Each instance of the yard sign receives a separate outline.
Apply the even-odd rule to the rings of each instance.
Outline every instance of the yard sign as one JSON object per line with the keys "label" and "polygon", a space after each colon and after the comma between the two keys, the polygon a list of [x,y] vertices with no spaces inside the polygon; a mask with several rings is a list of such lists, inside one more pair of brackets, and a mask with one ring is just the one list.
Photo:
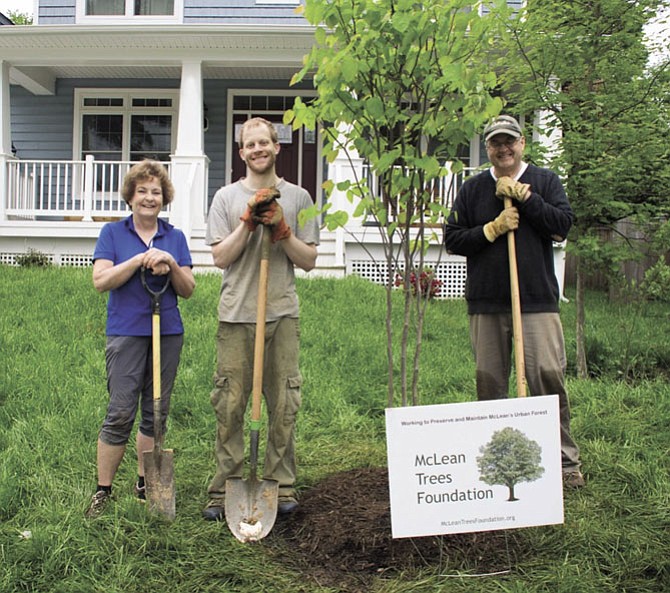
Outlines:
{"label": "yard sign", "polygon": [[387,450],[390,492],[392,535],[397,538],[507,529],[563,523],[563,504],[558,395],[550,395],[474,402],[386,409]]}

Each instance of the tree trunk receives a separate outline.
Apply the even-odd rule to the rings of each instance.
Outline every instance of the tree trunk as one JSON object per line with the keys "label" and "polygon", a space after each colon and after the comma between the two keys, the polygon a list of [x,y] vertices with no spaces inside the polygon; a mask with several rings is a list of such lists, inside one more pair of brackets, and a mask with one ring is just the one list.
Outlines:
{"label": "tree trunk", "polygon": [[[386,295],[386,321],[387,351],[388,375],[388,382],[387,386],[388,394],[387,407],[391,408],[394,407],[394,374],[393,351],[393,338],[392,315],[393,310],[391,293],[392,291],[390,278],[387,278]],[[389,264],[389,270],[392,268]]]}
{"label": "tree trunk", "polygon": [[588,372],[585,341],[585,300],[584,281],[581,256],[577,255],[576,258],[576,359],[577,376],[582,379],[588,377]]}

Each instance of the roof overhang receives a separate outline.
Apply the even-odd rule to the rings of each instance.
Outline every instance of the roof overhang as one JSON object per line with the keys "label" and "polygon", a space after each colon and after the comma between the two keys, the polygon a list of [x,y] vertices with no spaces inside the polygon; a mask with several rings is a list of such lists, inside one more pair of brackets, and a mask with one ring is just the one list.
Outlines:
{"label": "roof overhang", "polygon": [[52,94],[58,78],[180,78],[182,63],[190,61],[201,61],[204,79],[277,79],[288,80],[301,68],[304,55],[309,52],[314,42],[314,28],[310,26],[280,25],[266,26],[252,25],[165,25],[121,26],[36,25],[26,26],[0,27],[0,60],[10,63],[10,81],[38,94]]}

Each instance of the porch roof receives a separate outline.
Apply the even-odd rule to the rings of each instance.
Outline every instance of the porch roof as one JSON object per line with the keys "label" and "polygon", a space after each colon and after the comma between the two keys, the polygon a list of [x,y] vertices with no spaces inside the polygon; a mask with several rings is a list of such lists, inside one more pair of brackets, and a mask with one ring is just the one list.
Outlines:
{"label": "porch roof", "polygon": [[[47,81],[62,78],[180,78],[182,61],[202,61],[202,77],[212,79],[290,79],[301,65],[303,56],[308,53],[314,42],[314,28],[310,26],[282,25],[175,25],[147,25],[140,28],[112,25],[97,26],[47,25],[0,27],[0,56],[11,65],[10,80],[13,84],[21,84],[33,92],[40,93],[40,88],[30,88],[30,81]],[[49,94],[49,83],[41,85],[43,94]]]}

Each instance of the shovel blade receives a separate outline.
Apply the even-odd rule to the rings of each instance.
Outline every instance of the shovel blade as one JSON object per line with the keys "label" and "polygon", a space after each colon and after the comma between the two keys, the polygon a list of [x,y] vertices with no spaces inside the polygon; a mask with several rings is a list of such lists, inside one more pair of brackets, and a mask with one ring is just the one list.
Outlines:
{"label": "shovel blade", "polygon": [[176,509],[174,475],[174,465],[173,450],[155,450],[143,452],[143,458],[145,474],[146,498],[149,511],[154,514],[159,514],[171,521],[176,518]]}
{"label": "shovel blade", "polygon": [[226,481],[225,514],[227,523],[231,531],[239,541],[246,543],[260,540],[269,534],[276,520],[278,503],[278,481],[266,479],[261,480],[255,479],[230,478]]}

